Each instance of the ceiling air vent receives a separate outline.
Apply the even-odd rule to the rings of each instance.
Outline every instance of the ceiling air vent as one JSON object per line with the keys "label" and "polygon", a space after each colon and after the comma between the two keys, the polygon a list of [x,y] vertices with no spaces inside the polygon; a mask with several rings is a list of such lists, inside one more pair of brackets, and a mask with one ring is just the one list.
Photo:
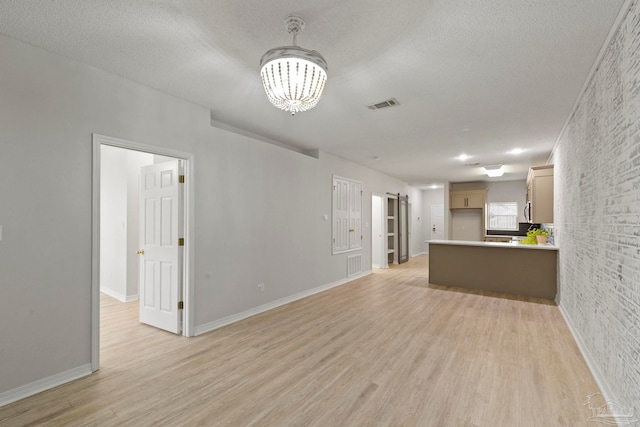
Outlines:
{"label": "ceiling air vent", "polygon": [[395,98],[391,98],[384,101],[383,101],[370,105],[366,106],[371,110],[376,110],[385,108],[392,107],[399,105],[399,103]]}

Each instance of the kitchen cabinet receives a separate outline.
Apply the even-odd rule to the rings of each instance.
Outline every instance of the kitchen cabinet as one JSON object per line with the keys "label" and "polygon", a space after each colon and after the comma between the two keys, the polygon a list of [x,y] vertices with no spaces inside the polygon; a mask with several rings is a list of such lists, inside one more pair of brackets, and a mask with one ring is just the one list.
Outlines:
{"label": "kitchen cabinet", "polygon": [[450,190],[450,209],[484,209],[487,190],[485,189],[463,189],[459,190]]}
{"label": "kitchen cabinet", "polygon": [[[558,247],[551,245],[532,245],[508,243],[493,243],[444,240],[437,241],[431,240],[429,244],[429,283],[450,286],[554,300],[557,294],[557,269]],[[535,268],[535,275],[530,271]]]}
{"label": "kitchen cabinet", "polygon": [[553,223],[553,218],[554,196],[553,192],[554,180],[554,173],[553,165],[538,166],[531,167],[527,179],[527,198],[528,204],[525,214],[529,223]]}

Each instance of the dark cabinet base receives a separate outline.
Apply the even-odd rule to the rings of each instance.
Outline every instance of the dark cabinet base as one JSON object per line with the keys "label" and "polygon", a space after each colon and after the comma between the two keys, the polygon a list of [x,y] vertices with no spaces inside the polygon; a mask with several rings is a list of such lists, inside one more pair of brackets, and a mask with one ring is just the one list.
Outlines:
{"label": "dark cabinet base", "polygon": [[496,246],[473,246],[429,243],[429,281],[434,284],[482,290],[548,299],[555,299],[557,291],[557,250],[548,250],[532,248],[515,248]]}

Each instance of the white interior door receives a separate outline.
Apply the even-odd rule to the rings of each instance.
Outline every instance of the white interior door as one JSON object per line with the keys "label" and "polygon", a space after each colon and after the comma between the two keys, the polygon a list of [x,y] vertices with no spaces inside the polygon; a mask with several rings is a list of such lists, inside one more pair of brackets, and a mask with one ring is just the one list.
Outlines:
{"label": "white interior door", "polygon": [[180,168],[180,160],[173,160],[141,168],[140,202],[140,278],[139,282],[140,290],[140,322],[178,334],[181,329],[181,311],[178,304],[181,300],[182,260],[182,252],[179,241],[182,225],[182,190],[179,182]]}
{"label": "white interior door", "polygon": [[444,205],[440,204],[431,205],[431,240],[444,240]]}

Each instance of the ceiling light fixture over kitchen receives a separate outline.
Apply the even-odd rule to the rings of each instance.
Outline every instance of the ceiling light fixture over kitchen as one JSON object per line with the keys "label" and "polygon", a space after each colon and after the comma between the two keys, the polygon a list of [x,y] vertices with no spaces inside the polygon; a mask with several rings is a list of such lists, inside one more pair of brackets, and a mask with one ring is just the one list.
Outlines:
{"label": "ceiling light fixture over kitchen", "polygon": [[293,115],[297,112],[306,111],[316,106],[322,95],[327,79],[327,65],[325,60],[319,52],[301,48],[296,45],[296,37],[304,30],[305,22],[301,17],[294,15],[288,15],[284,22],[288,32],[293,35],[293,45],[274,48],[269,50],[262,56],[260,65],[262,82],[269,101],[276,107],[289,112]]}
{"label": "ceiling light fixture over kitchen", "polygon": [[487,165],[489,166],[484,166],[486,173],[489,177],[499,177],[503,175],[504,174],[504,170],[503,165]]}

